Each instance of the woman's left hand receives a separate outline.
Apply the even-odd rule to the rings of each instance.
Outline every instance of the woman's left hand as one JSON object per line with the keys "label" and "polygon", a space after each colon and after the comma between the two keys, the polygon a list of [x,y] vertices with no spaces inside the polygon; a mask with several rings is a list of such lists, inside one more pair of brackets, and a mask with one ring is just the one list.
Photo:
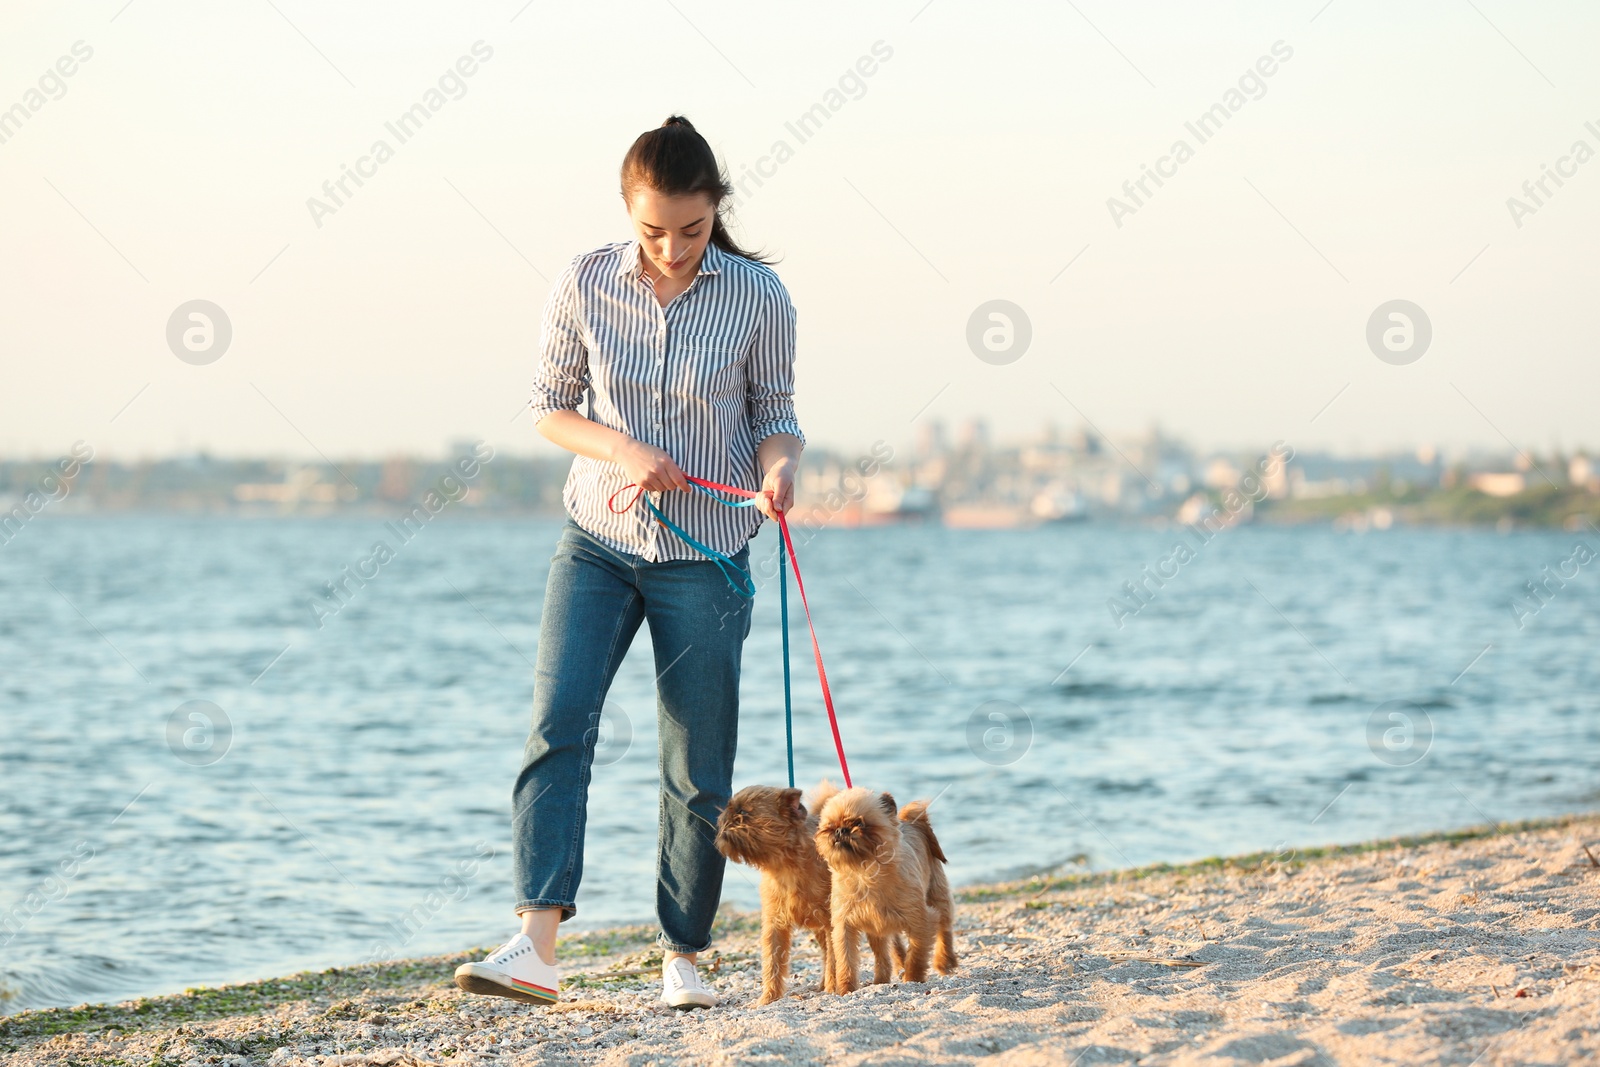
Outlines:
{"label": "woman's left hand", "polygon": [[761,494],[755,498],[755,506],[768,518],[776,521],[780,512],[789,510],[793,503],[794,464],[786,457],[774,463],[767,471],[763,480]]}

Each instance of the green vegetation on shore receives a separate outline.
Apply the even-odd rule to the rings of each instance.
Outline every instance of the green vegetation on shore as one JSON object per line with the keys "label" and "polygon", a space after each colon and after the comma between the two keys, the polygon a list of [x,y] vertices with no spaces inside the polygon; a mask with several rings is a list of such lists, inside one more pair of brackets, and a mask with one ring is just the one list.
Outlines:
{"label": "green vegetation on shore", "polygon": [[[177,994],[140,998],[115,1004],[93,1004],[25,1011],[0,1018],[0,1050],[13,1040],[76,1031],[131,1030],[167,1027],[197,1020],[267,1012],[283,1004],[301,1001],[328,1002],[336,1015],[338,1003],[367,990],[403,990],[436,984],[446,979],[460,963],[481,958],[496,946],[486,945],[453,954],[303,972],[280,978],[211,987],[194,987]],[[653,943],[655,928],[639,925],[587,932],[560,938],[558,948],[564,958],[603,957]]]}
{"label": "green vegetation on shore", "polygon": [[1268,499],[1257,504],[1257,516],[1266,521],[1301,522],[1328,522],[1349,515],[1368,515],[1380,509],[1387,509],[1396,523],[1443,525],[1495,525],[1506,522],[1515,526],[1588,529],[1600,526],[1600,496],[1579,487],[1551,485],[1537,480],[1525,490],[1512,496],[1497,497],[1460,485],[1451,489],[1381,484],[1361,493],[1309,498]]}
{"label": "green vegetation on shore", "polygon": [[1600,821],[1600,815],[1568,815],[1559,817],[1484,825],[1347,844],[1255,852],[1231,857],[1210,857],[1178,866],[1164,863],[1113,871],[1037,876],[1017,881],[958,889],[955,893],[958,902],[978,903],[1062,890],[1132,882],[1163,875],[1185,876],[1223,871],[1249,873],[1266,869],[1298,869],[1311,862],[1347,856],[1415,847],[1441,842],[1456,843],[1505,834],[1542,830]]}

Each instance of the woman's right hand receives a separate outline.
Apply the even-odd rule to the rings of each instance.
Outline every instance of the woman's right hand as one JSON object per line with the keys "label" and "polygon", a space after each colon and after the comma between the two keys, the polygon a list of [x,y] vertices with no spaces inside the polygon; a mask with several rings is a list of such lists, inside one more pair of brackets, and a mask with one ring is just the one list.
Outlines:
{"label": "woman's right hand", "polygon": [[646,491],[654,492],[676,490],[688,491],[690,486],[683,472],[667,452],[654,446],[631,438],[619,451],[616,460],[624,469],[632,481]]}

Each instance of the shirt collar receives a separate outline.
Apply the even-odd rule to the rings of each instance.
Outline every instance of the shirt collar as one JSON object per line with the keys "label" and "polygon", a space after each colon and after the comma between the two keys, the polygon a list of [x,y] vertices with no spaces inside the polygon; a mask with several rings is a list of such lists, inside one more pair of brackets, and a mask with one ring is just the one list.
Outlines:
{"label": "shirt collar", "polygon": [[[642,269],[642,248],[636,237],[623,249],[619,257],[618,275],[640,276]],[[697,275],[718,275],[722,267],[725,254],[714,242],[709,242],[702,255]]]}

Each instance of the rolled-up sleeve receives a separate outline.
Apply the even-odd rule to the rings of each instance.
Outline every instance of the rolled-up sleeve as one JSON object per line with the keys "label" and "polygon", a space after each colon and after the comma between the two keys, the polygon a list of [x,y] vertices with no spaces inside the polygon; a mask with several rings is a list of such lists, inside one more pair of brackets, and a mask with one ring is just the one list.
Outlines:
{"label": "rolled-up sleeve", "polygon": [[757,443],[776,433],[790,433],[805,444],[805,438],[800,428],[793,403],[796,338],[796,312],[783,284],[773,276],[763,298],[763,306],[747,361],[747,410],[753,437]]}
{"label": "rolled-up sleeve", "polygon": [[578,296],[577,273],[584,257],[576,257],[557,278],[544,307],[538,346],[538,356],[529,404],[535,425],[553,411],[578,409],[589,384],[588,348]]}

